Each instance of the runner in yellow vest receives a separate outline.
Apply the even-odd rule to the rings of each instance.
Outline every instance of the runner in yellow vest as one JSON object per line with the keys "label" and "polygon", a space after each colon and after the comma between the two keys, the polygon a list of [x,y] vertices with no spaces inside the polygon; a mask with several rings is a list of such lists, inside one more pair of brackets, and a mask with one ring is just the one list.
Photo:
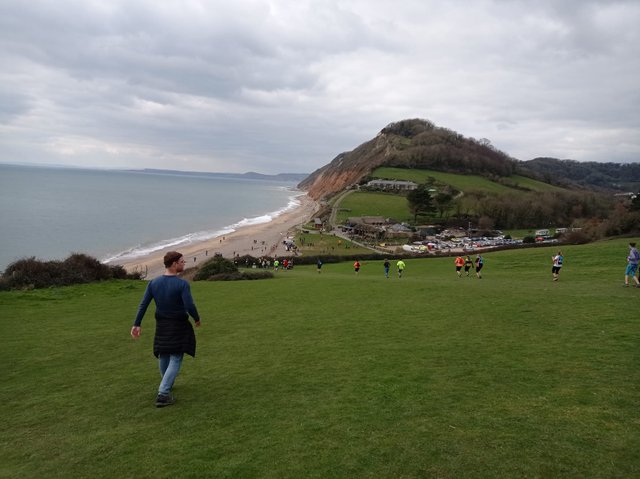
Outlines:
{"label": "runner in yellow vest", "polygon": [[397,266],[398,276],[400,279],[406,266],[405,262],[403,260],[399,260],[396,265]]}

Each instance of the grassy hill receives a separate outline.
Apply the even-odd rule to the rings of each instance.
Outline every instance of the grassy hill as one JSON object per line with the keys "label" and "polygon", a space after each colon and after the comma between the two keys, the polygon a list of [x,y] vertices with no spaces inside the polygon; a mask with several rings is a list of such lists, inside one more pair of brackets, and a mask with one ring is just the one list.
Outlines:
{"label": "grassy hill", "polygon": [[0,293],[1,361],[7,365],[0,390],[3,412],[0,440],[0,477],[137,477],[349,478],[636,477],[640,471],[638,416],[640,393],[639,323],[634,313],[640,290],[621,287],[626,247],[624,239],[565,248],[566,261],[559,283],[551,282],[550,257],[554,250],[548,248],[487,253],[484,279],[456,278],[451,258],[408,260],[405,277],[384,279],[381,261],[365,262],[356,277],[349,263],[327,265],[319,275],[313,266],[295,268],[265,282],[193,283],[193,292],[203,318],[196,359],[186,358],[174,392],[179,402],[168,409],[152,407],[159,376],[152,353],[153,315],[144,318],[142,338],[136,342],[127,335],[145,286],[144,282],[116,281],[75,287]]}
{"label": "grassy hill", "polygon": [[[504,178],[499,183],[482,176],[447,173],[431,170],[384,167],[378,167],[371,173],[370,178],[390,179],[412,181],[420,184],[434,180],[441,185],[448,185],[461,192],[485,192],[495,194],[519,193],[524,189],[534,192],[565,191],[563,189],[537,180],[516,175]],[[354,191],[347,195],[334,206],[338,209],[336,220],[338,224],[342,224],[348,217],[359,216],[381,216],[387,218],[393,218],[401,222],[413,223],[413,216],[409,210],[407,201],[404,196],[382,192]]]}
{"label": "grassy hill", "polygon": [[529,178],[518,175],[513,175],[502,178],[502,182],[499,183],[482,176],[441,172],[432,170],[381,167],[376,169],[370,174],[374,178],[381,178],[411,181],[418,183],[424,183],[428,182],[429,178],[433,178],[439,182],[449,185],[460,191],[484,191],[501,194],[502,193],[517,191],[517,187],[539,192],[548,191],[563,191],[562,188]]}

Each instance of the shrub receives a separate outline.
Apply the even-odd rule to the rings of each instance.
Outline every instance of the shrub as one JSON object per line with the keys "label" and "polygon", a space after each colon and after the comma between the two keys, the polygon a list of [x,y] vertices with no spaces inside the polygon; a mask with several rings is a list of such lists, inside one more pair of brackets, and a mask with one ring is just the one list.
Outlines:
{"label": "shrub", "polygon": [[198,270],[194,276],[194,281],[207,280],[217,275],[238,273],[238,269],[232,261],[226,259],[219,255],[217,255],[204,263]]}
{"label": "shrub", "polygon": [[112,279],[141,279],[140,273],[128,274],[122,266],[118,265],[112,266],[106,265],[94,258],[84,254],[74,253],[63,261],[42,261],[32,257],[18,260],[8,266],[0,279],[0,289],[4,290],[29,288],[34,289],[83,283]]}
{"label": "shrub", "polygon": [[3,279],[6,281],[8,289],[31,288],[42,288],[52,286],[62,285],[61,262],[57,261],[49,261],[43,262],[33,257],[18,260],[8,266],[3,275]]}
{"label": "shrub", "polygon": [[571,244],[585,244],[590,242],[591,238],[587,235],[581,231],[571,231],[563,235],[563,242]]}

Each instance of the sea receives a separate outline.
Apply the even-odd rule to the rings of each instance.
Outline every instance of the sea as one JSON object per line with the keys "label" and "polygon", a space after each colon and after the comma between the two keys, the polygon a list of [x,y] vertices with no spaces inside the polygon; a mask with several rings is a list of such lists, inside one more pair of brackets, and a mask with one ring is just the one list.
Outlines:
{"label": "sea", "polygon": [[0,272],[17,259],[33,257],[42,260],[61,260],[73,253],[85,253],[104,262],[116,263],[228,234],[243,226],[268,222],[287,211],[300,205],[299,197],[304,193],[295,189],[296,183],[236,177],[174,172],[111,170],[30,166],[0,164]]}

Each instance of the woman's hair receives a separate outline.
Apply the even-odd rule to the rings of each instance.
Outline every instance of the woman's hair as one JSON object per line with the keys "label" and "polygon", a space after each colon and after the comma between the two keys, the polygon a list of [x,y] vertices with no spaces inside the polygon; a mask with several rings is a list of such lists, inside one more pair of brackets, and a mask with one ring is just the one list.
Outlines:
{"label": "woman's hair", "polygon": [[165,254],[164,259],[164,266],[167,268],[171,267],[171,266],[174,262],[179,261],[181,257],[182,259],[182,254],[176,251],[170,251]]}

